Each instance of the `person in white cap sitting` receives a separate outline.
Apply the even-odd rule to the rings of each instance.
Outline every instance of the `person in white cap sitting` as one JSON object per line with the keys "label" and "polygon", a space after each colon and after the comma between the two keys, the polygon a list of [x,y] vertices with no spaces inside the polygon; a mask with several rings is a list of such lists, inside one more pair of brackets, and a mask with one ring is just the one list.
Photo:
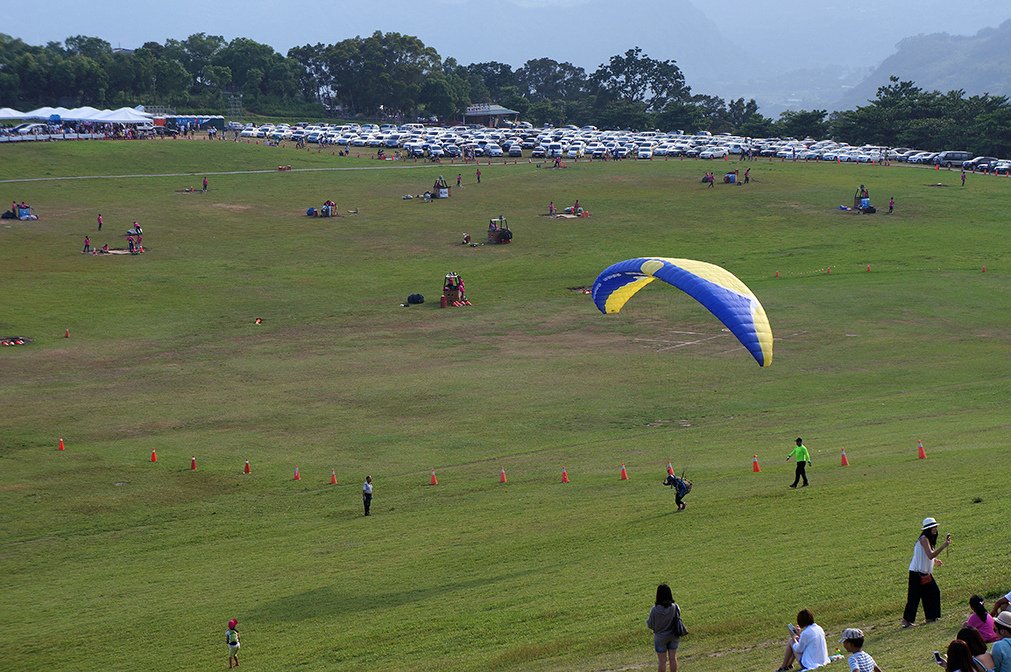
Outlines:
{"label": "person in white cap sitting", "polygon": [[947,534],[945,540],[941,545],[937,545],[938,523],[932,516],[922,520],[921,533],[915,545],[909,569],[907,599],[901,623],[902,627],[907,628],[914,625],[920,602],[923,602],[925,621],[930,623],[941,617],[940,592],[933,576],[934,567],[943,564],[938,557],[941,552],[952,544],[951,533]]}
{"label": "person in white cap sitting", "polygon": [[864,634],[861,629],[853,628],[848,628],[843,631],[840,641],[843,645],[844,649],[851,654],[848,658],[849,669],[853,672],[882,672],[874,660],[870,655],[863,651],[864,641]]}
{"label": "person in white cap sitting", "polygon": [[1011,590],[1005,595],[997,599],[991,612],[991,616],[995,617],[1004,610],[1011,610]]}
{"label": "person in white cap sitting", "polygon": [[1011,672],[1011,611],[1002,611],[994,620],[994,630],[1003,638],[991,646],[991,656],[994,662],[994,668],[995,672]]}

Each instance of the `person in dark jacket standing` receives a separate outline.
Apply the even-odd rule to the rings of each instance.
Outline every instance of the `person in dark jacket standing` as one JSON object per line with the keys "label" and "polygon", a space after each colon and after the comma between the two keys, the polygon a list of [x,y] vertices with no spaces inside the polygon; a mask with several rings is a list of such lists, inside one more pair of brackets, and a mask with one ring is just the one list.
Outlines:
{"label": "person in dark jacket standing", "polygon": [[800,480],[803,479],[803,487],[807,487],[809,484],[806,474],[806,466],[811,464],[810,454],[807,448],[803,444],[802,438],[798,437],[795,442],[796,446],[793,450],[787,457],[787,461],[794,457],[796,463],[795,480],[789,487],[796,488]]}
{"label": "person in dark jacket standing", "polygon": [[364,513],[365,517],[370,515],[370,509],[373,492],[372,478],[369,474],[364,481],[362,494],[363,498]]}
{"label": "person in dark jacket standing", "polygon": [[668,584],[661,584],[657,587],[655,603],[651,610],[645,624],[654,632],[654,649],[658,657],[658,672],[665,672],[666,664],[669,660],[670,672],[678,672],[677,652],[680,642],[680,637],[677,633],[677,624],[680,620],[680,609],[673,599],[671,589]]}

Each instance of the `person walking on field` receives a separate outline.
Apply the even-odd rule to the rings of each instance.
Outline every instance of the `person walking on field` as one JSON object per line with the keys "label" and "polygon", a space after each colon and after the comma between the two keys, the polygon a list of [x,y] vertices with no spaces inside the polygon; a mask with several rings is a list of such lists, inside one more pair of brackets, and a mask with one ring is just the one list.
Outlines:
{"label": "person walking on field", "polygon": [[456,186],[459,188],[457,189],[461,188],[462,182],[462,174],[458,173],[456,180]]}
{"label": "person walking on field", "polygon": [[476,180],[479,185],[481,182],[481,173],[480,168],[477,168],[476,173]]}
{"label": "person walking on field", "polygon": [[226,643],[228,647],[228,655],[229,669],[240,666],[237,658],[240,647],[239,634],[237,630],[237,620],[233,618],[228,623],[228,628],[226,631]]}
{"label": "person walking on field", "polygon": [[370,516],[370,509],[373,492],[372,477],[368,474],[363,485],[363,496],[364,516]]}
{"label": "person walking on field", "polygon": [[681,637],[685,632],[679,606],[674,602],[669,584],[661,584],[657,586],[655,604],[652,608],[646,621],[646,625],[654,634],[654,649],[658,658],[658,672],[665,672],[666,663],[669,662],[671,672],[677,672],[678,668],[677,653]]}
{"label": "person walking on field", "polygon": [[97,217],[97,221],[98,229],[99,233],[102,229],[103,223],[103,218],[101,213],[99,213]]}
{"label": "person walking on field", "polygon": [[963,169],[961,172],[961,187],[964,188],[966,183],[966,173]]}
{"label": "person walking on field", "polygon": [[202,182],[202,192],[206,192],[208,188],[208,179],[205,175]]}
{"label": "person walking on field", "polygon": [[90,253],[91,249],[91,243],[90,238],[87,234],[84,238],[83,245],[82,254],[86,254]]}
{"label": "person walking on field", "polygon": [[928,624],[940,618],[941,614],[940,592],[933,576],[934,567],[944,564],[938,557],[941,551],[949,547],[952,542],[951,533],[947,534],[945,540],[941,545],[937,546],[938,523],[932,516],[922,520],[921,533],[914,547],[911,563],[909,564],[907,599],[901,624],[905,628],[912,627],[915,623],[920,602],[922,601],[925,619]]}
{"label": "person walking on field", "polygon": [[806,466],[811,464],[810,454],[803,442],[802,438],[798,437],[795,442],[796,446],[786,459],[788,461],[792,458],[796,461],[795,480],[789,487],[796,488],[800,480],[803,479],[803,487],[807,487],[809,484],[806,472]]}
{"label": "person walking on field", "polygon": [[893,214],[894,209],[895,201],[894,197],[890,197],[888,204],[888,210],[887,214]]}

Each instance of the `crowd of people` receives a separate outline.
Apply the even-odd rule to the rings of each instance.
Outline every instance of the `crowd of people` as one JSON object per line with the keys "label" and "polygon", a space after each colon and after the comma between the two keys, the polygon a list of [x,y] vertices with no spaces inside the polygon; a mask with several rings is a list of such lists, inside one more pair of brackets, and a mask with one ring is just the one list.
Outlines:
{"label": "crowd of people", "polygon": [[[934,661],[948,672],[1011,672],[1011,591],[996,600],[991,610],[987,610],[984,598],[974,594],[968,601],[970,613],[943,655],[939,650],[933,653]],[[846,656],[850,672],[882,672],[873,656],[864,651],[865,635],[859,628],[844,628],[838,641],[849,657],[837,649],[835,655],[830,655],[825,631],[808,608],[797,613],[796,624],[787,625],[789,632],[782,661],[776,672],[815,670]],[[933,576],[934,567],[943,564],[938,556],[952,544],[951,533],[938,545],[938,521],[930,516],[923,520],[910,565],[906,607],[901,622],[903,628],[914,627],[919,606],[922,601],[926,623],[936,622],[941,616],[940,593]],[[669,665],[671,672],[678,670],[677,652],[687,631],[669,585],[659,584],[655,602],[645,623],[653,633],[654,650],[658,658],[658,672],[664,672]],[[803,451],[795,451],[798,464],[804,461]],[[797,439],[798,449],[803,448],[802,441]]]}

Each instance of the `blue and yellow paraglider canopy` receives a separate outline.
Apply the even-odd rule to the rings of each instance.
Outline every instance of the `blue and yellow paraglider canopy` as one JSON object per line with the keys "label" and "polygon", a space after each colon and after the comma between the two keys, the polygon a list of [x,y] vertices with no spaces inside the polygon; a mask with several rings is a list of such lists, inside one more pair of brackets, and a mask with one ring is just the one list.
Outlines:
{"label": "blue and yellow paraglider canopy", "polygon": [[654,257],[640,257],[619,262],[602,271],[592,286],[592,297],[598,309],[605,314],[618,313],[631,297],[654,280],[659,279],[683,291],[698,301],[723,323],[749,351],[761,367],[770,367],[773,357],[773,336],[770,324],[764,309],[752,291],[734,275],[722,267],[696,260]]}

